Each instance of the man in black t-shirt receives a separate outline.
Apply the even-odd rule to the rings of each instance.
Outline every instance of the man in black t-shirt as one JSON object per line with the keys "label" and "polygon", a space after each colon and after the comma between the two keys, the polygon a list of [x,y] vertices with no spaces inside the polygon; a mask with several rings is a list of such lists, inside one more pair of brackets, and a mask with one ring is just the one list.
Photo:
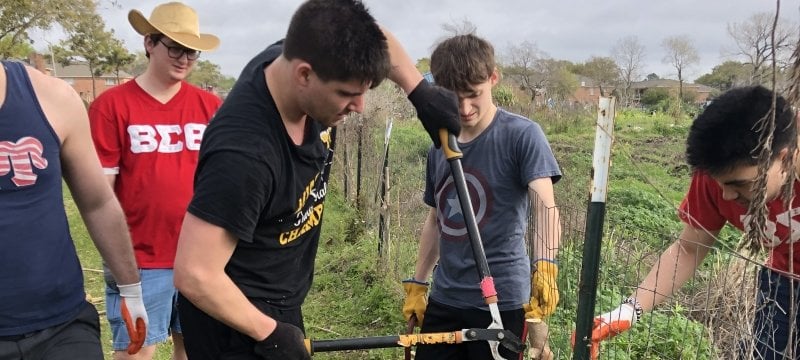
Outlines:
{"label": "man in black t-shirt", "polygon": [[438,129],[445,128],[456,134],[460,131],[457,99],[455,94],[427,83],[396,39],[378,25],[361,2],[356,0],[309,0],[301,5],[293,16],[285,39],[270,46],[251,60],[205,132],[195,179],[195,193],[188,209],[180,236],[175,264],[175,283],[181,294],[178,305],[189,359],[310,359],[304,345],[301,306],[311,285],[335,140],[335,128],[349,113],[363,111],[366,91],[388,77],[407,93],[429,135],[438,146]]}

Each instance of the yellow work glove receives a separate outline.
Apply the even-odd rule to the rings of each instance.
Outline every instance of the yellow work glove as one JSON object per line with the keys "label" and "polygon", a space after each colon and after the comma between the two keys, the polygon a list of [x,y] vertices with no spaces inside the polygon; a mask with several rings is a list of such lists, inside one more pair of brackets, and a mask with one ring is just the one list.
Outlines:
{"label": "yellow work glove", "polygon": [[525,314],[525,319],[542,319],[550,315],[554,312],[559,301],[559,295],[556,280],[558,273],[558,267],[556,261],[542,258],[537,260],[532,264],[531,287],[531,298],[530,303],[524,306]]}
{"label": "yellow work glove", "polygon": [[427,295],[429,284],[430,283],[418,281],[412,278],[404,280],[402,282],[406,295],[402,309],[405,320],[408,321],[412,315],[416,315],[418,326],[422,326],[424,315],[427,305]]}

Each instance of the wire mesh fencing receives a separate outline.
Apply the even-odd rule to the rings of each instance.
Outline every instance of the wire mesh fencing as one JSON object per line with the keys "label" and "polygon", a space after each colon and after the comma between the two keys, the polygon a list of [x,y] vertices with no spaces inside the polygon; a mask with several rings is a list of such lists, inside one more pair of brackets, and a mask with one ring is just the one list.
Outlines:
{"label": "wire mesh fencing", "polygon": [[[673,287],[656,297],[665,299],[651,311],[645,313],[631,329],[601,343],[598,359],[796,359],[797,316],[796,282],[775,280],[775,274],[762,284],[763,292],[759,292],[759,274],[765,279],[764,255],[746,256],[726,246],[724,240],[718,240],[714,247],[704,246],[705,258],[690,259],[701,263],[682,287]],[[606,222],[603,233],[599,278],[594,316],[614,310],[626,297],[653,290],[639,284],[651,271],[671,284],[682,270],[661,265],[660,256],[680,234],[674,233],[641,231],[624,222]],[[561,207],[562,241],[558,252],[559,270],[558,285],[561,297],[558,309],[547,321],[550,326],[550,344],[556,359],[572,359],[572,349],[570,340],[575,328],[579,281],[585,235],[586,209]],[[536,233],[531,219],[529,232]],[[755,321],[757,311],[762,315]],[[790,340],[779,340],[782,335]],[[769,349],[776,353],[768,356]],[[675,256],[689,256],[679,253]]]}

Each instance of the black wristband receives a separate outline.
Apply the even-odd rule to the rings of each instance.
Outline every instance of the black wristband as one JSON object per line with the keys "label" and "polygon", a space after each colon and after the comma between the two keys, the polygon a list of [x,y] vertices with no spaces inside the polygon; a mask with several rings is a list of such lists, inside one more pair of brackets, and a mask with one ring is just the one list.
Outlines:
{"label": "black wristband", "polygon": [[638,321],[641,317],[643,314],[643,309],[641,305],[636,299],[632,297],[627,297],[629,298],[624,299],[622,303],[623,304],[628,304],[632,306],[636,315],[636,320]]}
{"label": "black wristband", "polygon": [[430,283],[422,281],[418,281],[412,277],[407,279],[402,280],[402,283],[413,283],[425,286],[429,286],[430,284]]}

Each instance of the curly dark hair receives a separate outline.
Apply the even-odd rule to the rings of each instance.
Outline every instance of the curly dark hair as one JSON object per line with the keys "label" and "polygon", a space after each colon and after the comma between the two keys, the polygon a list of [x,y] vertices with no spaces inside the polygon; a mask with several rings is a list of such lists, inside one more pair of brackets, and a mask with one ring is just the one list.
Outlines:
{"label": "curly dark hair", "polygon": [[[720,174],[742,165],[754,165],[758,163],[757,152],[763,127],[758,122],[769,114],[772,104],[773,92],[761,86],[749,86],[729,90],[712,101],[710,105],[696,118],[691,126],[687,140],[686,155],[688,164],[693,168],[707,171],[712,174]],[[794,112],[784,98],[778,94],[775,112],[776,116],[772,142],[772,161],[778,156],[781,150],[792,144],[797,134]]]}

